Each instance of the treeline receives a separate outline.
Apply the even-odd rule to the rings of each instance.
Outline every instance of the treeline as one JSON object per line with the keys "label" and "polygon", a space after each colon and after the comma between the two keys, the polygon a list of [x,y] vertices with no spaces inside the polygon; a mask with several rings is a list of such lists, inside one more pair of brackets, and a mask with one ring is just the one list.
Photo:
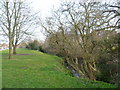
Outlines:
{"label": "treeline", "polygon": [[43,46],[43,48],[46,52],[54,54],[60,56],[64,57],[64,62],[66,63],[79,73],[81,77],[86,78],[92,80],[99,80],[113,83],[118,82],[118,61],[119,63],[118,55],[118,51],[119,47],[118,47],[119,33],[117,33],[117,29],[119,29],[119,19],[115,17],[117,13],[112,13],[112,9],[111,11],[105,8],[106,6],[102,4],[99,2],[84,2],[86,3],[78,2],[80,3],[72,2],[68,2],[66,3],[62,3],[60,8],[52,12],[51,16],[46,18],[46,20],[42,21],[41,19],[41,25],[44,29],[47,34],[47,37]]}
{"label": "treeline", "polygon": [[[120,50],[119,44],[120,42],[120,33],[116,33],[115,31],[102,31],[100,32],[95,32],[93,38],[94,36],[95,41],[93,41],[95,45],[93,48],[94,48],[94,51],[90,54],[94,55],[96,67],[97,69],[95,76],[96,80],[104,81],[110,83],[117,83],[118,79],[118,50]],[[84,55],[80,48],[78,44],[75,40],[76,35],[72,35],[69,33],[65,34],[66,38],[64,38],[60,35],[60,31],[59,33],[57,33],[48,37],[44,43],[39,42],[41,41],[36,40],[32,40],[27,43],[25,43],[21,44],[21,48],[27,48],[33,50],[37,50],[44,53],[47,53],[55,55],[62,57],[64,57],[64,66],[67,61],[68,66],[69,65],[75,70],[79,73],[78,69],[82,69],[85,67],[81,68],[81,67],[84,63],[84,59],[85,60],[83,56]],[[69,44],[64,42],[63,41],[64,39],[69,41]],[[69,50],[69,54],[68,52],[65,52],[65,50]],[[98,38],[98,34],[100,37],[102,38]],[[57,36],[59,37],[55,37],[55,35]],[[82,77],[81,75],[80,73],[80,77]],[[58,40],[59,44],[57,42]],[[90,49],[92,48],[91,46]],[[70,44],[71,42],[71,46]],[[64,45],[64,49],[63,47]],[[87,55],[86,56],[87,58]],[[88,59],[89,61],[89,58]]]}
{"label": "treeline", "polygon": [[[89,45],[89,48],[86,49],[89,50],[89,53],[86,53],[81,50],[81,47],[80,47],[78,42],[76,42],[76,35],[71,35],[70,33],[66,34],[65,33],[65,38],[61,36],[61,32],[55,34],[48,37],[42,47],[43,51],[48,53],[63,57],[64,57],[64,63],[66,63],[66,62],[75,70],[82,76],[80,77],[86,77],[81,75],[83,74],[80,73],[84,72],[84,76],[85,74],[88,79],[90,78],[90,72],[86,70],[88,70],[92,68],[95,72],[94,71],[94,76],[95,80],[98,80],[107,82],[112,83],[116,83],[118,80],[118,50],[120,49],[118,45],[118,40],[120,43],[120,33],[116,33],[115,31],[98,31],[90,34],[94,34],[92,35],[94,36],[90,35],[90,37],[95,39],[90,41],[87,46]],[[88,67],[87,65],[91,65],[86,63],[93,63],[95,64],[94,68],[93,66]],[[63,41],[65,40],[66,42]],[[95,61],[92,61],[93,60]]]}

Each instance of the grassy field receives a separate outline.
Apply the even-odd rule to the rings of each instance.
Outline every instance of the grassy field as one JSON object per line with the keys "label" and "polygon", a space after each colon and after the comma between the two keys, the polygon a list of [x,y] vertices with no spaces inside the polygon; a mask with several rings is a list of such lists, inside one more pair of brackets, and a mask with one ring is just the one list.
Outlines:
{"label": "grassy field", "polygon": [[97,81],[90,81],[85,79],[81,79],[74,77],[72,77],[68,71],[61,65],[62,59],[56,56],[46,54],[36,51],[29,50],[25,49],[18,49],[18,54],[13,56],[13,58],[12,60],[8,60],[8,51],[2,51],[2,56],[3,54],[2,61],[2,71],[3,69],[2,76],[2,87],[5,88],[114,88],[117,86],[110,84]]}

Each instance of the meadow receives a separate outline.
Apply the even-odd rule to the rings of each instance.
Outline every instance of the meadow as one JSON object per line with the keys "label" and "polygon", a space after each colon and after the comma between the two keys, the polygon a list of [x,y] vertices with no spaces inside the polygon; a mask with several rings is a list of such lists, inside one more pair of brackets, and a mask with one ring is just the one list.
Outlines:
{"label": "meadow", "polygon": [[13,56],[11,60],[8,59],[8,50],[2,51],[2,87],[5,88],[116,88],[117,86],[103,82],[99,81],[93,81],[81,78],[73,77],[67,69],[63,66],[62,62],[62,58],[44,53],[32,50],[24,49],[17,49],[17,54]]}

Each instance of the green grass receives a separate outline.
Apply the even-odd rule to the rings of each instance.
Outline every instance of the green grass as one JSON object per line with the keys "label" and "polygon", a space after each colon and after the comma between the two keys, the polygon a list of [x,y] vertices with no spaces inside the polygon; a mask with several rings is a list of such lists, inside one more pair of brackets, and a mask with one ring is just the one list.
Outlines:
{"label": "green grass", "polygon": [[30,54],[28,55],[19,55],[13,56],[13,58],[12,60],[8,60],[8,51],[2,51],[3,58],[2,59],[2,87],[5,88],[115,88],[116,86],[111,84],[105,83],[98,81],[90,81],[85,79],[81,79],[74,77],[71,76],[69,72],[70,71],[67,71],[61,63],[62,61],[62,59],[56,56],[46,54],[36,51],[29,50],[25,49],[18,49],[18,54]]}

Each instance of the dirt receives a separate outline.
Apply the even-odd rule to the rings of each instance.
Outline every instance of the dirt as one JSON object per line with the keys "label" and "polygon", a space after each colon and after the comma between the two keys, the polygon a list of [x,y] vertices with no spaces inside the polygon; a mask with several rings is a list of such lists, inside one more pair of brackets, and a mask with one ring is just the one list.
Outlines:
{"label": "dirt", "polygon": [[34,55],[32,54],[15,54],[15,56],[21,56],[24,55],[22,56],[30,55]]}

